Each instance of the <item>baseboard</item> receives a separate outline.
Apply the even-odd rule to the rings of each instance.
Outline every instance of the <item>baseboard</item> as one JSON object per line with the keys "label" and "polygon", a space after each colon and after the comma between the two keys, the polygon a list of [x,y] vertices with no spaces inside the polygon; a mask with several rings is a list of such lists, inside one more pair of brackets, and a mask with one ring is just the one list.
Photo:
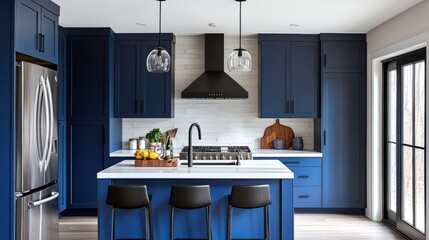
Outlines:
{"label": "baseboard", "polygon": [[63,216],[98,216],[97,209],[67,209],[59,213],[60,217]]}
{"label": "baseboard", "polygon": [[364,215],[365,213],[365,208],[295,208],[294,211],[296,213],[316,213],[337,214],[355,214]]}

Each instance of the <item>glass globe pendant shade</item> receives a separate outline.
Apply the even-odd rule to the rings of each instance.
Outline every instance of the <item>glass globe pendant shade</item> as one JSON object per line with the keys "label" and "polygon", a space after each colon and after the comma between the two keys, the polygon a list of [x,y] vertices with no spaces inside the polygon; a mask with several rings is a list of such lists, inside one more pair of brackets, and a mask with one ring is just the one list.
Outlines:
{"label": "glass globe pendant shade", "polygon": [[252,65],[252,61],[250,53],[247,50],[243,49],[234,49],[228,57],[227,66],[230,72],[239,71],[243,71],[247,72],[251,71]]}
{"label": "glass globe pendant shade", "polygon": [[169,54],[165,49],[161,47],[157,47],[150,52],[147,58],[146,64],[147,68],[148,71],[154,73],[162,73],[169,72],[171,64],[171,58]]}

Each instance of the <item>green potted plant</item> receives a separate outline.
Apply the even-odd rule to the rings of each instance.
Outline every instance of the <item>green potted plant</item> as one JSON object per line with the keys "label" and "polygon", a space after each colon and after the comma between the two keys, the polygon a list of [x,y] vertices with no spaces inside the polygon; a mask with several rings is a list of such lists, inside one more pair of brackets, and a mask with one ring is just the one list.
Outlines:
{"label": "green potted plant", "polygon": [[163,139],[163,135],[160,130],[159,128],[154,128],[154,129],[150,131],[150,132],[146,134],[146,137],[151,145],[155,145],[155,144],[159,143],[160,146],[160,143]]}

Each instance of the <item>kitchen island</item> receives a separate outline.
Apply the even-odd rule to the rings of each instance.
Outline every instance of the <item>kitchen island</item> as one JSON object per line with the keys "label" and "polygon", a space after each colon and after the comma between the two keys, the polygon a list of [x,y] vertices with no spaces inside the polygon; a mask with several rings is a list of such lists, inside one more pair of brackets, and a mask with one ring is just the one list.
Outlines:
{"label": "kitchen island", "polygon": [[[102,171],[97,174],[98,182],[98,239],[109,239],[110,231],[111,207],[105,204],[108,186],[112,184],[116,185],[133,184],[147,185],[149,193],[152,197],[152,206],[154,226],[154,239],[169,239],[170,219],[170,207],[168,203],[171,185],[176,184],[210,184],[212,203],[212,227],[213,239],[226,239],[228,198],[232,185],[269,184],[272,202],[270,206],[271,238],[285,240],[293,239],[294,222],[293,217],[293,180],[294,174],[283,164],[277,160],[263,160],[241,161],[241,165],[195,165],[191,169],[186,166],[170,167],[134,167],[134,160],[125,160]],[[235,209],[233,223],[233,238],[261,238],[263,234],[263,208],[249,210]],[[203,209],[188,211],[177,210],[175,224],[175,238],[206,238],[205,213]],[[144,209],[134,210],[117,211],[116,220],[116,238],[144,238],[145,234],[144,223]]]}

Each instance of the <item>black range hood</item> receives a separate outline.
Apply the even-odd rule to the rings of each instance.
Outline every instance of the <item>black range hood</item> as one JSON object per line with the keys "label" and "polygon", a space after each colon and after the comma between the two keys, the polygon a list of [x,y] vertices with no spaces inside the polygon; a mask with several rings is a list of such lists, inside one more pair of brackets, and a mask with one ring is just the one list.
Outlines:
{"label": "black range hood", "polygon": [[248,98],[248,92],[233,79],[229,75],[224,72],[224,34],[205,34],[205,72],[195,80],[185,89],[181,93],[182,98],[220,99],[244,99]]}

